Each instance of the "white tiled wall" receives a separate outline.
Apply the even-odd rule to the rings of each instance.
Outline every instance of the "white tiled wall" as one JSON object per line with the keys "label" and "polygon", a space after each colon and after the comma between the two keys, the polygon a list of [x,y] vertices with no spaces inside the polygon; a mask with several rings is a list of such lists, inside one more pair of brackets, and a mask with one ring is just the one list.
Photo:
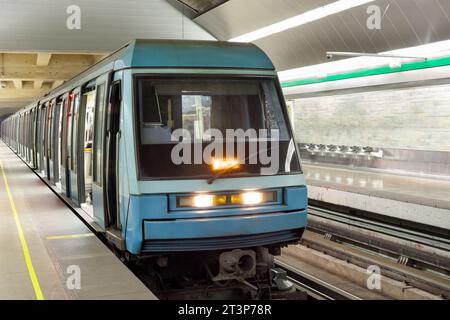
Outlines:
{"label": "white tiled wall", "polygon": [[433,86],[380,91],[298,99],[294,103],[295,130],[298,142],[307,143],[345,145],[358,145],[385,148],[442,151],[450,151],[450,85]]}

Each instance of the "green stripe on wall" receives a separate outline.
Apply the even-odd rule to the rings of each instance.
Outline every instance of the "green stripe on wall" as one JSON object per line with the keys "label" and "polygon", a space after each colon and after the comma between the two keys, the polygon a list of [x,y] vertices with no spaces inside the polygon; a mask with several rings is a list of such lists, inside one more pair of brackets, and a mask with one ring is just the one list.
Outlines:
{"label": "green stripe on wall", "polygon": [[282,87],[284,88],[314,84],[326,82],[342,80],[362,77],[378,75],[395,73],[409,71],[432,68],[446,66],[450,65],[450,57],[441,58],[424,61],[405,63],[401,67],[393,69],[388,66],[369,69],[327,76],[323,78],[311,78],[307,79],[283,82]]}

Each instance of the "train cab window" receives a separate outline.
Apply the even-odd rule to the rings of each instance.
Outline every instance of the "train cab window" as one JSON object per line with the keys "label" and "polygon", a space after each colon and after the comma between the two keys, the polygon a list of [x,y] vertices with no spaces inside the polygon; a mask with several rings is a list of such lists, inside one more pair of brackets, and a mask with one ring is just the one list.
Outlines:
{"label": "train cab window", "polygon": [[[274,79],[256,78],[235,78],[199,76],[195,77],[177,77],[153,78],[138,75],[136,82],[136,103],[138,107],[138,142],[139,174],[141,178],[207,177],[211,175],[211,167],[204,162],[195,164],[193,158],[188,164],[175,165],[171,159],[171,150],[178,141],[171,138],[174,130],[183,129],[189,133],[191,144],[205,148],[213,139],[226,147],[227,130],[252,130],[258,134],[265,129],[268,135],[264,137],[254,137],[255,141],[277,139],[280,147],[279,163],[285,163],[288,157],[292,157],[291,168],[285,171],[285,166],[280,166],[278,173],[300,172],[300,165],[296,155],[289,154],[288,150],[292,137],[287,125],[287,116],[280,99],[284,99],[277,89]],[[237,174],[253,176],[261,173],[261,164],[243,165]],[[242,140],[233,140],[234,144],[240,145],[249,151],[249,138]],[[216,137],[212,137],[210,129],[221,133],[222,138],[218,141]],[[270,136],[273,131],[278,131],[278,136]]]}

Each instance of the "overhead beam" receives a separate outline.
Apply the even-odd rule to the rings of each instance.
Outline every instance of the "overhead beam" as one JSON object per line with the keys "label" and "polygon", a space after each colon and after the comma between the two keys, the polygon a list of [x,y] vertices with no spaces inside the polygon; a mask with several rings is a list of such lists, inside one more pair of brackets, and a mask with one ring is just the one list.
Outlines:
{"label": "overhead beam", "polygon": [[[94,63],[98,56],[88,55],[72,55],[50,54],[46,54],[45,60],[42,53],[36,54],[23,53],[19,54],[5,53],[3,59],[4,65],[2,68],[2,73],[0,76],[0,80],[11,81],[15,79],[21,79],[25,81],[41,80],[48,81],[53,81],[62,79],[66,80],[71,78],[89,67]],[[51,61],[49,61],[49,55],[51,55]],[[43,65],[46,63],[50,63],[47,65]]]}
{"label": "overhead beam", "polygon": [[34,89],[40,89],[42,87],[43,81],[42,79],[36,79],[38,80],[34,80]]}
{"label": "overhead beam", "polygon": [[64,80],[56,80],[58,81],[54,81],[52,87],[52,89],[56,88],[63,84],[64,82]]}
{"label": "overhead beam", "polygon": [[19,66],[15,68],[11,67],[6,67],[3,75],[0,75],[0,80],[9,81],[13,81],[16,79],[20,79],[24,81],[44,80],[51,81],[59,80],[63,79],[67,80],[70,79],[84,70],[89,66],[74,66],[68,65],[61,67],[40,67],[36,66],[28,67],[21,67]]}
{"label": "overhead beam", "polygon": [[6,88],[4,89],[0,89],[1,91],[0,97],[0,101],[5,100],[33,99],[38,98],[42,96],[50,90],[47,88],[33,89],[35,88],[26,89],[22,89]]}
{"label": "overhead beam", "polygon": [[[23,83],[22,80],[18,80],[16,79],[14,80],[13,80],[15,88],[20,89],[24,88],[23,87]],[[4,93],[4,91],[3,91],[4,89],[2,89],[2,93]]]}
{"label": "overhead beam", "polygon": [[37,56],[36,65],[39,66],[48,66],[50,62],[52,55],[51,53],[38,53]]}
{"label": "overhead beam", "polygon": [[40,53],[14,53],[8,52],[2,54],[1,64],[0,82],[5,83],[5,88],[0,88],[0,116],[5,108],[14,108],[26,106],[33,101],[36,101],[52,90],[91,66],[105,56],[104,55],[80,54]]}

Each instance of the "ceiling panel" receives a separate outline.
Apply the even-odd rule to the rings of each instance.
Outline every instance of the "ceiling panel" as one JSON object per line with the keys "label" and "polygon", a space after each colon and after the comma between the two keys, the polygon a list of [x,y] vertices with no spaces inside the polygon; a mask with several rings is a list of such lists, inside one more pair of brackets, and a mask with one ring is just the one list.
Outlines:
{"label": "ceiling panel", "polygon": [[174,0],[183,4],[195,12],[196,15],[202,14],[230,0]]}
{"label": "ceiling panel", "polygon": [[214,35],[220,40],[227,40],[235,37],[255,30],[268,25],[302,13],[335,1],[335,0],[262,0],[231,0],[218,7],[198,17],[194,20]]}
{"label": "ceiling panel", "polygon": [[[420,45],[433,42],[450,39],[450,0],[377,0],[370,4],[377,4],[385,14],[382,20],[382,30],[369,30],[366,24],[368,17],[366,10],[369,4],[361,6],[297,27],[255,41],[255,43],[268,53],[280,71],[310,65],[326,62],[326,51],[381,52]],[[297,15],[304,12],[335,1],[331,0],[310,1],[290,0],[277,1],[267,0],[232,0],[194,19],[202,26],[218,38],[223,40],[227,40]]]}
{"label": "ceiling panel", "polygon": [[[0,90],[0,115],[13,111],[40,97],[53,87],[72,77],[97,61],[99,57],[84,53],[109,53],[136,38],[167,39],[187,39],[214,40],[214,37],[173,7],[165,0],[79,0],[75,2],[71,0],[0,0],[0,59],[0,74],[0,78],[7,87]],[[81,12],[81,30],[69,30],[65,24],[70,15],[65,11],[73,4],[79,5]],[[45,67],[37,63],[36,56],[38,52],[54,53]],[[28,52],[29,59],[23,56],[22,52]],[[86,55],[76,55],[81,53]]]}
{"label": "ceiling panel", "polygon": [[73,52],[109,52],[136,38],[197,39],[214,39],[211,35],[177,10],[165,0],[95,0],[79,0],[75,2],[81,9],[81,30],[69,30],[65,24],[70,15],[65,12],[69,6],[74,4],[73,0],[20,0],[0,0],[0,51],[26,51]]}

